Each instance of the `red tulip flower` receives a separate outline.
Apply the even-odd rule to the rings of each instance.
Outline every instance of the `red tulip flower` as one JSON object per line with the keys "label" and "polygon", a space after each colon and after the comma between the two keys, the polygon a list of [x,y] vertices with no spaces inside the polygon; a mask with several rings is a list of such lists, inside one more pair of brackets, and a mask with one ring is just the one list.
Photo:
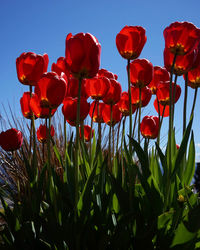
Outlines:
{"label": "red tulip flower", "polygon": [[104,96],[105,96],[108,91],[110,87],[110,82],[107,77],[101,76],[97,76],[99,77],[96,77],[89,79],[86,80],[86,91],[88,95],[89,96],[93,99],[98,100],[102,100]]}
{"label": "red tulip flower", "polygon": [[[70,122],[74,125],[76,125],[77,113],[77,105],[78,99],[76,98],[66,97],[63,103],[62,112],[66,120]],[[90,106],[90,105],[85,98],[81,98],[80,101],[80,121],[83,121],[87,116],[89,112]]]}
{"label": "red tulip flower", "polygon": [[148,85],[152,81],[153,77],[153,66],[151,62],[150,62],[146,59],[136,59],[130,63],[130,80],[132,85],[143,88],[144,87]]}
{"label": "red tulip flower", "polygon": [[193,87],[191,88],[196,88],[200,87],[200,64],[199,66],[188,72],[188,86]]}
{"label": "red tulip flower", "polygon": [[154,139],[158,136],[159,128],[159,118],[156,116],[145,116],[142,121],[140,127],[140,131],[144,138],[153,139]]}
{"label": "red tulip flower", "polygon": [[195,49],[198,45],[200,41],[200,31],[194,24],[187,22],[175,22],[171,24],[169,25],[171,26],[166,27],[163,33],[164,34],[165,44],[165,48],[170,50],[172,52],[171,53],[179,55],[184,55],[190,52]]}
{"label": "red tulip flower", "polygon": [[47,72],[49,73],[44,73],[40,80],[39,79],[38,84],[35,89],[35,92],[38,96],[40,100],[40,105],[43,107],[55,109],[56,108],[63,102],[65,95],[67,87],[66,82],[62,77],[63,76],[58,76],[57,73],[53,72]]}
{"label": "red tulip flower", "polygon": [[107,77],[109,79],[113,79],[117,80],[118,78],[119,77],[115,74],[107,70],[102,68],[102,70],[101,68],[98,72],[98,76],[101,77]]}
{"label": "red tulip flower", "polygon": [[[46,125],[42,125],[42,123],[37,130],[37,133],[36,131],[38,141],[42,143],[46,143],[49,136],[49,128],[46,127]],[[51,125],[50,133],[51,137],[53,137],[55,133],[54,127]]]}
{"label": "red tulip flower", "polygon": [[47,72],[47,70],[49,59],[47,54],[42,55],[38,55],[34,53],[30,52],[26,52],[28,53],[22,53],[16,60],[16,66],[18,78],[21,83],[25,85],[37,86],[36,85],[37,83],[43,74],[43,73]]}
{"label": "red tulip flower", "polygon": [[[143,107],[147,106],[150,101],[151,97],[152,97],[152,93],[150,89],[151,88],[145,87],[141,89],[141,107]],[[131,89],[131,95],[132,103],[137,109],[139,106],[140,101],[139,98],[139,88],[134,86],[132,86]]]}
{"label": "red tulip flower", "polygon": [[159,83],[168,81],[170,80],[170,76],[168,71],[164,68],[157,66],[155,66],[154,69],[153,78],[149,85],[147,86],[151,89],[152,93],[152,94],[156,94],[157,86]]}
{"label": "red tulip flower", "polygon": [[24,117],[28,119],[32,119],[33,115],[33,112],[30,105],[31,95],[33,96],[35,95],[34,93],[30,94],[30,92],[24,92],[24,93],[21,99],[20,100],[21,110]]}
{"label": "red tulip flower", "polygon": [[[78,97],[78,93],[79,81],[78,79],[72,76],[72,77],[69,78],[68,81],[66,95],[65,97],[70,97],[74,98]],[[86,89],[86,79],[82,79],[81,86],[81,97],[83,97],[87,99],[89,96]]]}
{"label": "red tulip flower", "polygon": [[[180,55],[176,57],[175,65],[174,66],[173,73],[179,76],[180,76],[188,72],[192,67],[196,57],[196,52],[195,50],[191,52],[186,54],[187,55]],[[170,72],[171,72],[171,68],[173,63],[174,55],[167,49],[165,49],[164,52],[164,62],[166,69]]]}
{"label": "red tulip flower", "polygon": [[163,106],[162,104],[157,101],[157,99],[155,99],[154,102],[154,107],[158,114],[159,114],[160,111],[160,116],[163,117],[161,116],[165,117],[168,117],[169,115],[169,105],[167,105]]}
{"label": "red tulip flower", "polygon": [[117,104],[113,105],[112,108],[112,124],[111,121],[111,106],[106,104],[105,104],[102,114],[104,122],[108,125],[111,126],[113,126],[121,120],[122,116],[122,115]]}
{"label": "red tulip flower", "polygon": [[75,77],[79,79],[82,78],[91,78],[95,76],[98,72],[100,64],[100,58],[101,46],[97,39],[92,35],[88,33],[79,33],[74,36],[71,33],[67,35],[66,40],[66,48],[65,52],[66,62],[71,71],[71,72]]}
{"label": "red tulip flower", "polygon": [[59,57],[57,60],[57,62],[52,64],[51,71],[52,71],[56,72],[60,77],[61,75],[62,72],[66,74],[65,75],[68,77],[71,77],[70,71],[68,66],[64,57]]}
{"label": "red tulip flower", "polygon": [[[157,89],[157,93],[156,93],[159,103],[161,103],[163,105],[169,105],[170,103],[170,83],[168,82],[164,82],[166,83],[162,83],[158,85]],[[177,102],[181,94],[181,87],[178,85],[176,85],[175,90],[175,103]],[[174,83],[172,83],[172,98],[174,95]]]}
{"label": "red tulip flower", "polygon": [[0,135],[0,146],[6,151],[13,151],[19,149],[21,146],[23,141],[23,137],[21,131],[20,131],[16,129],[12,128],[4,132],[1,132]]}
{"label": "red tulip flower", "polygon": [[[49,118],[49,108],[42,107],[40,104],[40,100],[37,95],[32,93],[32,96],[30,100],[30,107],[36,117],[41,118]],[[57,109],[51,109],[51,116],[53,116]]]}
{"label": "red tulip flower", "polygon": [[[129,96],[128,92],[122,92],[121,98],[120,99],[118,103],[117,104],[119,108],[119,109],[123,116],[128,116],[129,114]],[[132,113],[133,115],[136,109],[135,105],[132,105]]]}
{"label": "red tulip flower", "polygon": [[[91,138],[91,134],[93,138],[94,133],[94,129],[92,129],[92,135],[91,132],[91,127],[88,125],[84,125],[84,140],[87,142],[89,142]],[[82,137],[81,132],[81,128],[79,127],[80,138],[82,138],[81,135]]]}
{"label": "red tulip flower", "polygon": [[138,58],[146,42],[147,38],[145,34],[145,30],[143,27],[137,26],[126,26],[117,34],[116,39],[116,45],[119,52],[122,57],[126,59],[131,60]]}
{"label": "red tulip flower", "polygon": [[[104,122],[102,114],[104,107],[105,104],[103,103],[98,102],[94,101],[90,106],[89,114],[91,118],[92,120],[93,118],[93,122],[104,123]],[[99,113],[98,114],[98,109],[99,109]],[[98,107],[99,105],[99,108]]]}
{"label": "red tulip flower", "polygon": [[119,82],[113,79],[110,79],[110,87],[103,99],[103,102],[106,104],[113,105],[117,103],[120,99],[122,91],[122,90],[121,86]]}

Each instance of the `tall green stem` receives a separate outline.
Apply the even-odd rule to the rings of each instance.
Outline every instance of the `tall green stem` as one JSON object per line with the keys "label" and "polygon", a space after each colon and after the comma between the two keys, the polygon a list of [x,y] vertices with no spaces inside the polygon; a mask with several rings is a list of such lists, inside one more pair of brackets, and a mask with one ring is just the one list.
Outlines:
{"label": "tall green stem", "polygon": [[111,137],[112,123],[113,123],[112,120],[113,106],[111,103],[110,108],[111,112],[110,113],[110,122],[109,137],[109,159],[110,171],[112,167],[111,162]]}
{"label": "tall green stem", "polygon": [[91,160],[92,152],[92,144],[91,146],[92,139],[92,135],[93,123],[93,119],[94,113],[96,106],[96,102],[98,101],[95,101],[94,106],[92,113],[91,124],[90,138],[89,144],[90,142],[90,158]]}
{"label": "tall green stem", "polygon": [[[79,150],[79,146],[80,136],[79,132],[80,118],[80,106],[81,90],[81,86],[82,78],[79,78],[78,94],[77,109],[76,126],[76,138],[75,155],[75,211],[78,201],[78,170],[79,166],[78,164]],[[75,212],[75,219],[76,217],[76,210]]]}
{"label": "tall green stem", "polygon": [[139,111],[138,107],[136,110],[135,117],[134,121],[133,132],[132,136],[134,137],[135,130],[137,121],[138,109]]}
{"label": "tall green stem", "polygon": [[195,90],[193,102],[192,111],[191,109],[190,120],[192,116],[193,115],[196,102],[197,95],[198,89],[198,87],[196,87]]}
{"label": "tall green stem", "polygon": [[141,114],[141,105],[142,107],[141,98],[141,92],[142,88],[140,86],[139,89],[139,110],[138,125],[138,143],[140,143],[140,128]]}
{"label": "tall green stem", "polygon": [[173,94],[172,109],[172,126],[173,128],[174,119],[175,105],[175,101],[176,91],[176,87],[177,79],[178,75],[176,73],[175,75],[174,86],[173,90]]}
{"label": "tall green stem", "polygon": [[[132,102],[131,93],[131,89],[130,74],[130,59],[128,59],[127,64],[128,81],[128,85],[129,101],[129,135],[131,138],[132,134],[132,105],[131,100]],[[129,138],[129,149],[131,152],[131,143]]]}
{"label": "tall green stem", "polygon": [[50,148],[51,134],[51,108],[49,108],[49,118],[48,131],[48,135],[47,139],[48,137],[47,143],[48,157],[48,164],[50,172],[51,172],[51,153]]}
{"label": "tall green stem", "polygon": [[97,109],[98,123],[98,144],[101,151],[101,123],[99,119],[100,115],[99,104],[99,100],[97,104]]}
{"label": "tall green stem", "polygon": [[183,136],[186,128],[186,120],[187,116],[186,118],[187,108],[187,99],[188,85],[188,73],[186,73],[185,76],[185,86],[184,101],[183,116]]}
{"label": "tall green stem", "polygon": [[64,157],[65,157],[67,146],[67,137],[66,124],[66,120],[64,116]]}

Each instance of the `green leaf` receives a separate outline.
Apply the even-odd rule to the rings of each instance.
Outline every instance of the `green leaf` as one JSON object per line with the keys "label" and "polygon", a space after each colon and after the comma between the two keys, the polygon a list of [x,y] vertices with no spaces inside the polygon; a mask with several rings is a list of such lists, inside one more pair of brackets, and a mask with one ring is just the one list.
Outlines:
{"label": "green leaf", "polygon": [[187,161],[185,170],[183,174],[183,184],[188,185],[190,184],[194,175],[195,169],[195,149],[194,138],[193,131],[192,133],[189,149],[188,155],[188,159]]}
{"label": "green leaf", "polygon": [[175,235],[173,240],[172,243],[171,247],[178,245],[187,243],[193,240],[197,235],[197,233],[193,233],[188,231],[183,222],[181,223],[180,223],[176,231],[175,230]]}
{"label": "green leaf", "polygon": [[192,125],[193,119],[191,119],[184,134],[184,136],[179,149],[178,152],[175,163],[174,169],[171,175],[171,179],[173,179],[176,173],[180,172],[180,176],[179,177],[181,181],[182,171],[183,173],[183,167],[184,167],[182,163],[182,161],[184,157],[185,153],[186,155],[187,145],[188,141]]}

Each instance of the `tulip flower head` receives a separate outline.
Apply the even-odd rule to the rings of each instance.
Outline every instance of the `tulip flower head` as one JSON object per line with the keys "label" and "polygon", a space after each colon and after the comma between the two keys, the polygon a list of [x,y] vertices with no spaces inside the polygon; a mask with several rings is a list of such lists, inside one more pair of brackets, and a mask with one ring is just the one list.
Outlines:
{"label": "tulip flower head", "polygon": [[143,88],[144,87],[148,85],[149,85],[153,78],[153,66],[151,62],[150,62],[146,59],[136,59],[130,63],[130,80],[132,85]]}
{"label": "tulip flower head", "polygon": [[0,146],[6,151],[14,151],[20,148],[22,144],[23,140],[22,132],[16,129],[12,128],[10,129],[0,133]]}
{"label": "tulip flower head", "polygon": [[[68,97],[77,98],[78,97],[78,93],[79,81],[78,79],[72,76],[73,77],[68,78],[68,82],[67,87],[66,96],[64,97]],[[81,97],[83,97],[87,99],[89,96],[87,92],[86,81],[87,83],[86,79],[82,79],[81,84]]]}
{"label": "tulip flower head", "polygon": [[[63,103],[62,112],[64,116],[67,121],[74,126],[76,125],[77,113],[77,107],[78,99],[76,98],[66,97]],[[88,103],[86,98],[81,98],[80,101],[80,121],[83,121],[87,116],[89,112],[90,106],[90,104]]]}
{"label": "tulip flower head", "polygon": [[38,96],[40,100],[40,105],[43,107],[54,109],[58,107],[63,101],[65,96],[67,87],[66,82],[62,76],[58,76],[57,73],[53,72],[47,72],[49,73],[44,73],[40,80],[39,79],[38,84],[35,89],[35,92]]}
{"label": "tulip flower head", "polygon": [[65,59],[65,57],[59,57],[57,60],[57,62],[52,64],[51,71],[52,71],[56,72],[60,77],[62,72],[68,77],[71,77],[70,71]]}
{"label": "tulip flower head", "polygon": [[179,55],[184,55],[190,52],[195,49],[198,45],[200,41],[200,31],[194,24],[187,22],[175,22],[171,24],[169,25],[171,26],[166,27],[163,33],[165,41],[165,48],[170,50],[171,53]]}
{"label": "tulip flower head", "polygon": [[117,80],[118,78],[119,77],[115,74],[107,70],[102,68],[102,70],[101,68],[98,72],[98,76],[101,77],[107,77],[109,79],[113,79]]}
{"label": "tulip flower head", "polygon": [[113,105],[112,108],[112,123],[111,120],[111,105],[109,105],[105,104],[102,114],[104,122],[108,125],[111,126],[113,126],[121,120],[122,116],[122,115],[117,104]]}
{"label": "tulip flower head", "polygon": [[66,62],[71,72],[75,77],[79,79],[82,78],[90,78],[95,77],[95,76],[98,72],[100,64],[100,58],[101,46],[96,37],[95,37],[89,33],[79,33],[73,36],[71,33],[67,35],[66,40],[66,47],[65,54]]}
{"label": "tulip flower head", "polygon": [[[147,106],[150,101],[152,96],[152,93],[150,89],[151,88],[145,87],[141,89],[141,107],[143,107]],[[140,103],[139,94],[139,88],[134,86],[132,86],[131,89],[131,97],[132,105],[133,105],[137,108],[138,108]]]}
{"label": "tulip flower head", "polygon": [[105,104],[103,103],[99,103],[101,102],[94,101],[90,106],[89,114],[91,118],[92,120],[93,118],[93,122],[105,123],[104,122],[102,114],[104,107]]}
{"label": "tulip flower head", "polygon": [[[129,97],[128,92],[122,92],[121,98],[120,99],[118,103],[117,104],[119,108],[119,109],[123,116],[128,116],[129,114]],[[135,105],[132,105],[132,114],[135,114],[133,113],[137,110],[136,109]]]}
{"label": "tulip flower head", "polygon": [[154,95],[156,94],[158,84],[162,82],[165,82],[170,80],[170,76],[168,71],[167,70],[167,69],[157,66],[154,66],[153,77],[153,78],[149,85],[148,86],[151,90]]}
{"label": "tulip flower head", "polygon": [[157,97],[154,101],[154,107],[158,114],[160,113],[161,118],[162,116],[164,117],[168,117],[169,115],[169,105],[165,105],[163,106],[162,104],[157,101]]}
{"label": "tulip flower head", "polygon": [[[166,83],[162,83],[158,85],[157,89],[157,93],[156,93],[159,103],[160,103],[164,106],[165,105],[169,105],[170,103],[170,83],[168,82],[164,82]],[[177,102],[181,94],[181,87],[178,85],[174,86],[174,83],[172,83],[172,98],[174,95],[174,89],[175,91],[175,103]]]}
{"label": "tulip flower head", "polygon": [[116,39],[116,45],[119,52],[122,57],[126,59],[131,60],[138,58],[146,42],[147,38],[145,34],[145,30],[143,27],[139,26],[126,26],[117,34]]}
{"label": "tulip flower head", "polygon": [[25,85],[27,85],[36,86],[43,73],[47,72],[47,70],[49,59],[47,54],[42,55],[38,55],[32,52],[28,52],[26,53],[22,53],[16,60],[16,66],[18,78],[21,83]]}
{"label": "tulip flower head", "polygon": [[103,99],[103,102],[106,104],[113,105],[117,103],[120,99],[122,91],[122,89],[121,84],[117,81],[113,79],[110,79],[110,87],[107,92]]}
{"label": "tulip flower head", "polygon": [[[38,141],[42,143],[46,143],[49,136],[49,128],[46,127],[46,125],[42,125],[42,123],[37,130],[37,133],[36,131]],[[51,125],[50,133],[51,137],[53,137],[55,133],[55,131],[53,125]]]}
{"label": "tulip flower head", "polygon": [[28,92],[24,92],[24,93],[21,99],[20,100],[21,110],[24,117],[28,119],[32,119],[33,115],[33,112],[30,105],[31,95],[33,96],[36,94]]}
{"label": "tulip flower head", "polygon": [[158,136],[159,128],[159,118],[156,116],[145,116],[142,121],[140,127],[140,131],[144,138],[153,139],[154,139]]}

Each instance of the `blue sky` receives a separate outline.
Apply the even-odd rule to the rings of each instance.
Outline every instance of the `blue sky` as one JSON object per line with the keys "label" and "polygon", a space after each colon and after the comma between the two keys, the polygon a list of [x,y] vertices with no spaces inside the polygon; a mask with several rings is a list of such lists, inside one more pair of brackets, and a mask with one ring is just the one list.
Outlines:
{"label": "blue sky", "polygon": [[[121,57],[116,49],[115,40],[116,34],[126,25],[138,25],[142,26],[146,29],[147,41],[141,54],[140,58],[146,58],[156,65],[163,66],[163,52],[164,46],[163,29],[175,21],[190,21],[200,28],[200,20],[199,16],[200,2],[197,0],[167,0],[169,1],[148,0],[138,1],[132,0],[82,1],[52,0],[0,0],[0,18],[1,42],[0,51],[1,57],[0,61],[1,83],[0,102],[7,106],[8,102],[17,114],[21,117],[19,101],[24,91],[28,91],[28,87],[19,83],[17,79],[15,61],[18,56],[23,52],[31,51],[39,54],[48,53],[50,61],[49,71],[52,63],[56,61],[58,57],[64,56],[65,50],[65,37],[69,33],[75,34],[81,32],[89,32],[96,36],[102,46],[101,61],[101,67],[109,70],[118,75],[118,79],[122,86],[123,91],[127,91],[126,61]],[[195,111],[195,118],[193,126],[195,133],[195,141],[197,145],[197,160],[200,160],[200,137],[199,94]],[[176,106],[175,122],[177,133],[177,142],[180,143],[181,139],[183,92]],[[193,90],[189,89],[188,116],[190,112],[193,98]],[[157,115],[153,109],[153,100],[144,112],[154,115]],[[166,127],[168,123],[167,117],[164,122],[163,137],[167,134]],[[177,81],[183,88],[183,81],[181,76]]]}

